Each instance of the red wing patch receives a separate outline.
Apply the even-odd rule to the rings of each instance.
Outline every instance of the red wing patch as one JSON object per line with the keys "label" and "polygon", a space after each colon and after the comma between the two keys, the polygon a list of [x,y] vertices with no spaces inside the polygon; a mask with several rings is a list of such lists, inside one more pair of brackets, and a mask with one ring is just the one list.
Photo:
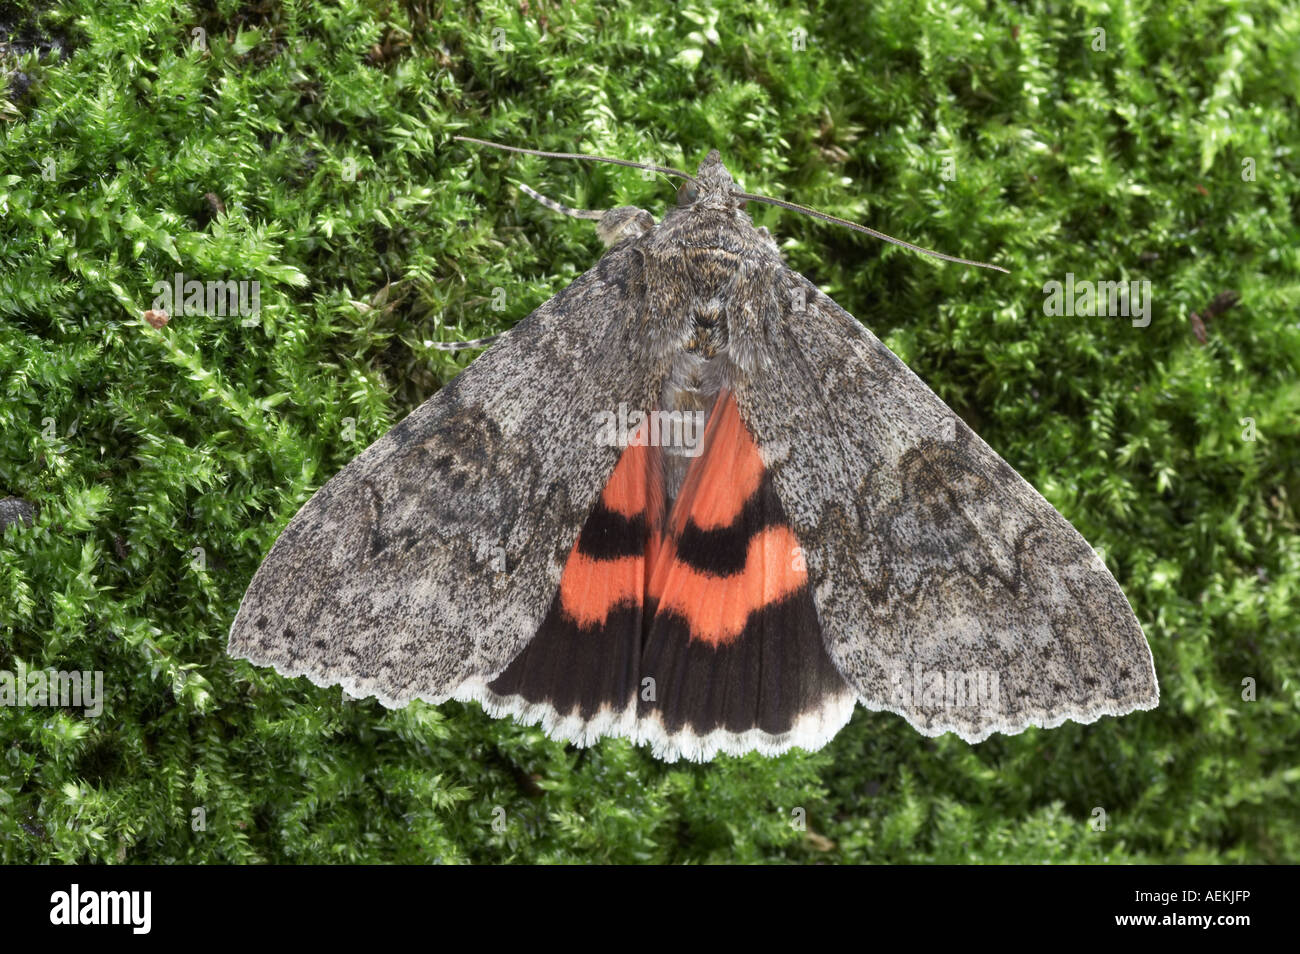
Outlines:
{"label": "red wing patch", "polygon": [[525,712],[536,706],[550,707],[553,725],[576,718],[588,728],[564,730],[588,737],[594,724],[655,743],[666,750],[703,751],[692,741],[719,731],[738,734],[759,730],[773,739],[799,735],[801,725],[846,719],[852,696],[825,651],[801,551],[759,453],[733,398],[725,391],[718,398],[705,433],[703,454],[693,461],[666,520],[661,450],[633,441],[620,458],[568,557],[552,607],[532,641],[488,687],[500,709]]}
{"label": "red wing patch", "polygon": [[801,719],[817,719],[844,700],[849,691],[826,653],[808,581],[803,552],[778,498],[770,475],[730,393],[720,393],[705,433],[703,454],[691,465],[668,522],[669,530],[653,563],[648,597],[655,608],[642,658],[642,676],[656,680],[655,700],[640,699],[641,716],[657,720],[669,737],[679,732],[698,737],[720,730],[739,734],[757,729],[775,736],[790,732]]}
{"label": "red wing patch", "polygon": [[674,613],[687,623],[692,637],[714,645],[729,643],[739,636],[751,614],[777,602],[807,584],[803,555],[793,532],[786,524],[774,497],[766,500],[762,493],[765,469],[757,448],[742,421],[734,399],[724,392],[719,398],[704,438],[705,451],[688,473],[671,515],[670,531],[654,561],[649,592],[660,613]]}
{"label": "red wing patch", "polygon": [[586,629],[602,625],[610,612],[621,606],[644,606],[650,555],[657,548],[663,509],[663,495],[657,449],[633,443],[623,452],[565,565],[560,586],[560,602],[564,615]]}
{"label": "red wing patch", "polygon": [[742,514],[745,504],[758,489],[764,473],[762,460],[730,394],[724,392],[718,399],[705,432],[704,443],[706,450],[690,469],[674,507],[671,524],[673,534],[680,535],[688,520],[701,529],[710,530],[731,526]]}
{"label": "red wing patch", "polygon": [[679,556],[671,539],[661,553],[661,560],[656,566],[663,576],[651,590],[660,613],[673,613],[687,622],[691,638],[715,645],[730,643],[740,635],[751,615],[806,585],[806,573],[802,566],[802,551],[789,527],[779,526],[762,529],[747,542],[742,569],[733,575],[718,576]]}
{"label": "red wing patch", "polygon": [[588,720],[603,708],[621,711],[632,705],[639,678],[639,662],[646,625],[646,595],[651,555],[659,550],[663,515],[662,463],[657,449],[634,438],[622,455],[569,553],[553,603],[532,641],[488,687],[498,697],[518,696],[530,704],[548,704],[560,715],[575,713]]}

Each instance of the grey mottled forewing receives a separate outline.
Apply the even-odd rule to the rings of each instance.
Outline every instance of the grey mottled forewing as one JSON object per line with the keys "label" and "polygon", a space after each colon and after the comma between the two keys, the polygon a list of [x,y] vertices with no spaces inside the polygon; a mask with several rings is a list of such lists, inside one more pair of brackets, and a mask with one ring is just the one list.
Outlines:
{"label": "grey mottled forewing", "polygon": [[752,283],[745,319],[762,343],[751,374],[736,396],[803,547],[828,652],[865,707],[899,713],[927,736],[952,731],[969,741],[1070,720],[1081,722],[1156,706],[1158,691],[1150,650],[1136,616],[1102,561],[1070,523],[962,422],[923,382],[869,331],[799,274],[778,267]]}
{"label": "grey mottled forewing", "polygon": [[645,294],[641,257],[627,246],[610,250],[599,263],[517,325],[510,334],[326,483],[289,523],[249,585],[228,641],[230,653],[324,685],[339,684],[353,696],[375,695],[388,706],[402,705],[416,698],[442,702],[466,679],[491,679],[505,667],[534,633],[557,588],[565,559],[592,504],[616,463],[619,448],[595,443],[595,412],[649,406],[658,369],[628,358],[638,350]]}

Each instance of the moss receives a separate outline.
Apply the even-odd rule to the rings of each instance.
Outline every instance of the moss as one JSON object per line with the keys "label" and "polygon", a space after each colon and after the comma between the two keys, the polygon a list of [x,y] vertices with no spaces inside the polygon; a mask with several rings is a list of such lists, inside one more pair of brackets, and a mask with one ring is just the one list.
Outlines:
{"label": "moss", "polygon": [[[738,2],[400,4],[71,0],[52,8],[6,3],[0,25],[0,393],[0,494],[36,505],[0,535],[0,666],[103,671],[105,710],[0,707],[0,862],[616,861],[1111,861],[1294,862],[1300,859],[1296,708],[1300,359],[1296,91],[1300,28],[1293,5],[1212,2],[989,6]],[[280,529],[314,489],[472,359],[433,350],[428,342],[500,332],[568,283],[600,254],[591,225],[555,217],[511,188],[520,181],[571,205],[667,207],[673,187],[630,170],[477,152],[449,139],[458,132],[516,144],[693,165],[715,145],[747,189],[801,202],[946,252],[1001,263],[1010,277],[942,264],[775,208],[750,206],[796,267],[876,331],[1102,551],[1148,631],[1163,692],[1159,710],[970,745],[921,737],[896,716],[861,711],[824,752],[670,767],[617,739],[580,752],[457,703],[393,712],[226,658],[225,635],[246,584]],[[1152,282],[1152,321],[1044,315],[1044,283],[1077,278]],[[175,275],[260,283],[258,319],[178,314],[157,330],[142,316]],[[1207,307],[1226,290],[1241,296],[1226,312]]]}

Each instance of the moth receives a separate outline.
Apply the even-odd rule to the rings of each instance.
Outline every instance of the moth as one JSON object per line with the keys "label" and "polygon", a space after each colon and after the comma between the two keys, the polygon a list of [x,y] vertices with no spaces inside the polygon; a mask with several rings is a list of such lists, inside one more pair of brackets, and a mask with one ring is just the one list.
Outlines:
{"label": "moth", "polygon": [[525,190],[559,212],[594,220],[607,250],[593,267],[511,329],[450,382],[320,488],[287,525],[251,582],[230,632],[229,653],[388,706],[470,700],[580,746],[618,735],[649,746],[663,760],[823,747],[848,721],[856,706],[899,714],[926,736],[951,732],[968,741],[1155,707],[1158,691],[1150,647],[1118,584],[1085,539],[864,326],[786,263],[767,229],[754,227],[744,207],[753,200],[802,211],[956,263],[982,264],[929,251],[801,206],[741,191],[714,150],[692,174],[651,164],[523,149],[457,137],[510,151],[647,168],[683,179],[676,205],[659,222],[639,207],[577,211]]}

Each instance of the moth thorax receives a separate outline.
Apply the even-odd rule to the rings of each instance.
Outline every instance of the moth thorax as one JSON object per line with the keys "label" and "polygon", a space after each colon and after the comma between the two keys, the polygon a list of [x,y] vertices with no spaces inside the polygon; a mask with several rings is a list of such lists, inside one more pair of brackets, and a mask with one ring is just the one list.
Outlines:
{"label": "moth thorax", "polygon": [[685,346],[687,351],[701,356],[706,359],[712,359],[725,349],[728,341],[728,331],[721,301],[715,297],[697,306]]}

